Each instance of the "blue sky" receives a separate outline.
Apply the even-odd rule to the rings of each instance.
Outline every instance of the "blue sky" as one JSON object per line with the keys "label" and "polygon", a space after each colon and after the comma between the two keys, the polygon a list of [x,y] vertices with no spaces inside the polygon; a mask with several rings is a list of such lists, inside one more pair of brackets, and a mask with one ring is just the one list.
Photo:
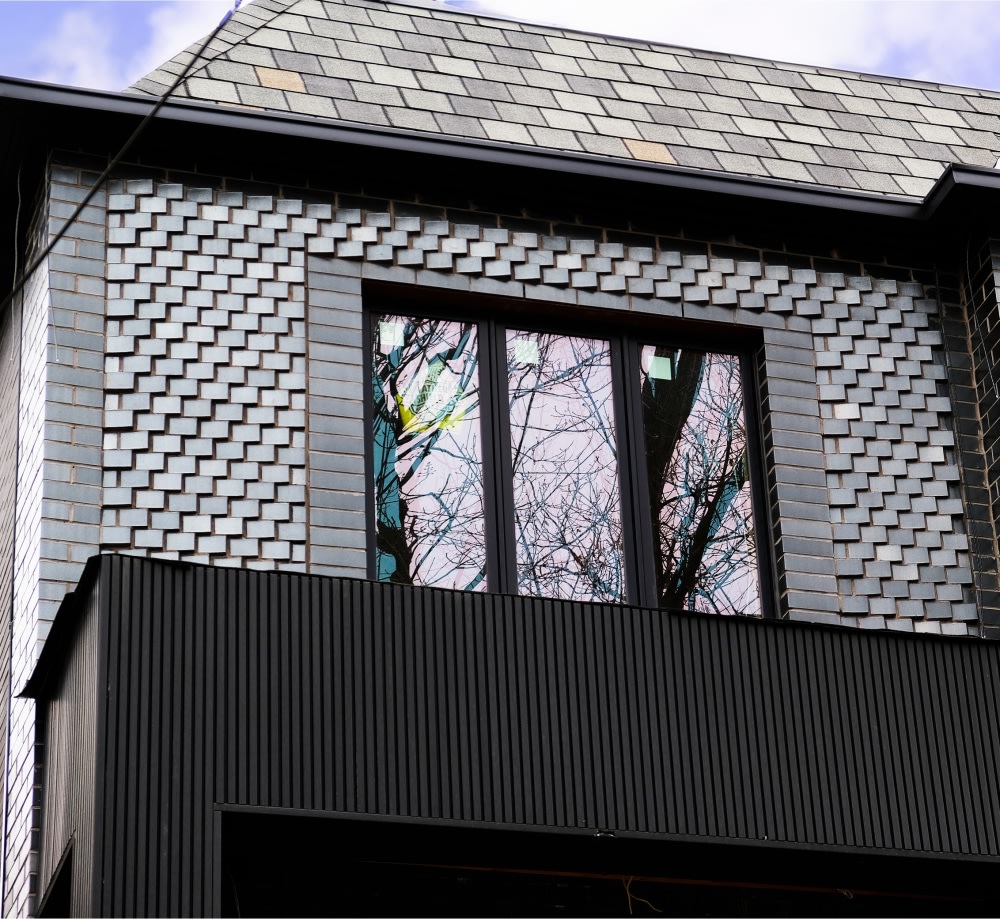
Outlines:
{"label": "blue sky", "polygon": [[[625,35],[666,43],[786,61],[1000,90],[1000,0],[612,0],[441,0],[446,4],[486,14],[494,13],[609,34]],[[0,0],[0,75],[102,89],[120,89],[211,30],[232,6],[232,0]]]}

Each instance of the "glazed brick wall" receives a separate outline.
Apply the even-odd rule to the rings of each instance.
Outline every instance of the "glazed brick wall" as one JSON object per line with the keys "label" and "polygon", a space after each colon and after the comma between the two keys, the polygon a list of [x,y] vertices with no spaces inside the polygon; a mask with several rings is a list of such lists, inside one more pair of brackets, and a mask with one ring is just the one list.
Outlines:
{"label": "glazed brick wall", "polygon": [[[7,775],[7,734],[9,726],[12,651],[11,644],[11,619],[13,612],[13,589],[15,522],[18,438],[18,380],[20,360],[20,331],[24,299],[18,297],[0,321],[0,415],[2,427],[0,431],[0,506],[3,516],[0,531],[0,563],[3,573],[0,583],[0,711],[0,741],[4,764],[4,774]],[[1,794],[5,809],[9,787],[5,781]]]}
{"label": "glazed brick wall", "polygon": [[[335,199],[254,194],[133,179],[112,190],[105,449],[104,546],[161,555],[364,576],[366,543],[361,319],[366,281],[535,301],[543,308],[638,313],[650,322],[713,323],[759,336],[771,515],[780,611],[794,618],[870,627],[966,634],[978,629],[939,303],[922,283],[715,255],[710,246],[626,245],[585,230],[547,234],[504,227],[502,217],[459,222],[405,213],[402,208],[340,207]],[[294,362],[268,372],[220,381],[223,368],[260,367],[266,353],[306,355],[308,368]],[[280,482],[260,500],[222,490],[266,467]],[[126,489],[117,477],[127,472],[142,481]],[[258,425],[248,417],[259,406],[266,410]],[[246,400],[234,407],[234,385]]]}
{"label": "glazed brick wall", "polygon": [[[1000,511],[1000,373],[997,362],[1000,351],[1000,240],[991,238],[976,248],[970,245],[967,261],[968,300],[963,311],[953,307],[951,313],[955,318],[951,325],[954,338],[968,337],[971,360],[959,363],[953,375],[960,387],[959,396],[968,407],[969,422],[960,427],[969,498],[968,503],[974,544],[983,633],[986,637],[1000,638],[1000,586],[996,526]],[[967,326],[961,321],[967,316]]]}
{"label": "glazed brick wall", "polygon": [[[763,499],[770,521],[778,612],[791,618],[858,627],[978,635],[977,594],[987,630],[995,625],[995,539],[983,534],[980,508],[986,494],[995,514],[1000,456],[984,454],[969,399],[974,388],[977,408],[998,404],[990,385],[995,325],[961,326],[955,300],[911,273],[860,266],[848,272],[829,262],[652,236],[623,238],[593,227],[524,222],[515,218],[279,189],[242,190],[223,181],[164,181],[145,176],[114,181],[94,200],[26,292],[21,392],[14,692],[24,682],[60,597],[75,585],[85,559],[99,547],[161,557],[365,577],[366,555],[363,308],[367,283],[392,282],[411,289],[511,298],[564,315],[631,315],[648,324],[743,332],[756,351],[767,482]],[[12,703],[7,912],[25,913],[30,903],[34,763],[32,710]],[[54,166],[49,201],[51,220],[65,218],[95,176],[79,166]],[[990,249],[979,262],[977,309],[996,314],[996,254]]]}
{"label": "glazed brick wall", "polygon": [[[34,902],[37,801],[34,703],[16,697],[28,680],[61,599],[78,581],[84,562],[97,547],[100,502],[106,258],[104,244],[106,232],[105,195],[100,192],[26,285],[23,296],[19,377],[13,388],[19,401],[16,530],[10,696],[10,751],[7,769],[7,847],[4,908],[9,915],[27,915]],[[71,214],[96,178],[96,173],[74,167],[54,166],[32,238],[37,252],[47,237]]]}
{"label": "glazed brick wall", "polygon": [[306,546],[305,402],[306,398],[305,278],[301,203],[174,185],[153,186],[152,180],[135,180],[109,198],[109,265],[104,452],[104,486],[101,544],[104,549],[227,565],[274,566],[304,571]]}

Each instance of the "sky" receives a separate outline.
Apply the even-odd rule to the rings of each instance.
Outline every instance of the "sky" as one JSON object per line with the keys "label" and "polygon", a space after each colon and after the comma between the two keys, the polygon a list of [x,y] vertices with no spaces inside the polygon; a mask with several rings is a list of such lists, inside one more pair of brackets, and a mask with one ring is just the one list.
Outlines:
{"label": "sky", "polygon": [[[491,13],[605,34],[629,36],[662,43],[785,61],[1000,91],[1000,0],[421,0],[483,14]],[[0,75],[97,89],[120,90],[212,30],[232,7],[234,0],[0,0]]]}

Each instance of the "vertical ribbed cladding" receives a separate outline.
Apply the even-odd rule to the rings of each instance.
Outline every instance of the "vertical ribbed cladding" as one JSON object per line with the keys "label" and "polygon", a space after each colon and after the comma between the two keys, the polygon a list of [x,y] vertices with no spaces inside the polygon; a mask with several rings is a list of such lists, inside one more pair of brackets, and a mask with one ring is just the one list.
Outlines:
{"label": "vertical ribbed cladding", "polygon": [[[97,815],[98,873],[105,880],[98,911],[110,915],[205,913],[220,882],[213,838],[213,806],[232,805],[683,836],[998,857],[1000,647],[992,643],[859,632],[558,601],[416,589],[393,585],[112,557],[102,560],[108,661],[107,729],[97,749],[103,805]],[[93,637],[81,638],[69,653],[64,694],[50,711],[43,866],[54,866],[66,843],[49,824],[85,791],[73,763],[94,760],[86,718],[93,707]]]}
{"label": "vertical ribbed cladding", "polygon": [[88,915],[96,911],[91,896],[95,859],[100,860],[100,853],[95,851],[95,798],[98,788],[98,722],[102,715],[100,685],[100,637],[101,615],[99,590],[92,590],[73,612],[77,617],[74,650],[58,680],[49,688],[40,712],[39,725],[43,745],[45,801],[42,814],[42,835],[45,840],[39,866],[39,889],[42,895],[46,892],[67,846],[73,843],[73,872],[71,902],[75,915]]}

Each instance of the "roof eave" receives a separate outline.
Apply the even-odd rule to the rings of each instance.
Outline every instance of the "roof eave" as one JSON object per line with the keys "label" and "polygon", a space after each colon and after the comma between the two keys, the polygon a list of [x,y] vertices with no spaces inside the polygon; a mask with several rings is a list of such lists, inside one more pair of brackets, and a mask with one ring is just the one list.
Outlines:
{"label": "roof eave", "polygon": [[[876,193],[829,188],[764,177],[754,177],[545,148],[534,148],[508,143],[327,120],[279,112],[243,109],[212,103],[172,100],[161,108],[156,119],[361,147],[365,147],[575,175],[738,198],[922,222],[930,220],[957,188],[1000,190],[1000,171],[974,167],[949,165],[925,199],[894,197]],[[81,89],[0,77],[0,100],[143,118],[156,103],[155,97]]]}

